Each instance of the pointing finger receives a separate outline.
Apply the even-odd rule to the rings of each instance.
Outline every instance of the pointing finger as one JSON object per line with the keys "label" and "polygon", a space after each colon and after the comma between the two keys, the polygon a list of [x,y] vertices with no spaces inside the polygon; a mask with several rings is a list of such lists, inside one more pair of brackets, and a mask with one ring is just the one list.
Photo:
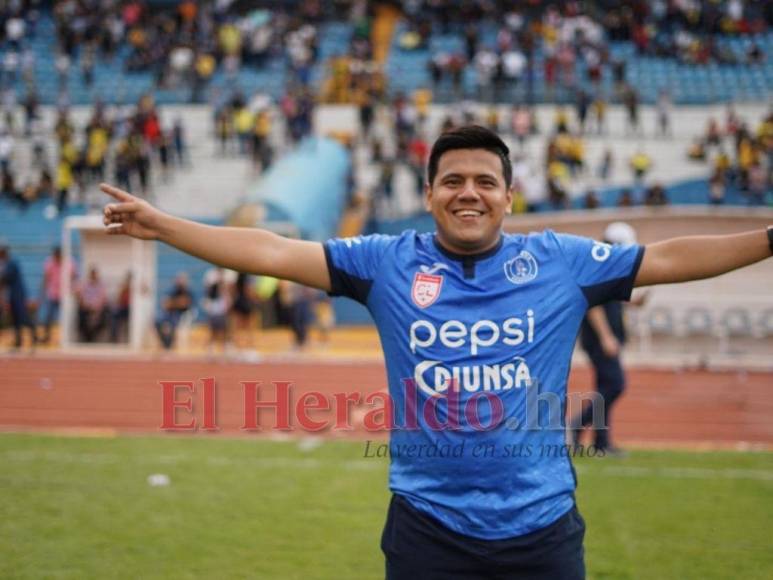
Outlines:
{"label": "pointing finger", "polygon": [[128,202],[134,200],[133,196],[127,192],[123,190],[106,183],[101,183],[100,188],[103,192],[109,195],[118,201],[124,202]]}

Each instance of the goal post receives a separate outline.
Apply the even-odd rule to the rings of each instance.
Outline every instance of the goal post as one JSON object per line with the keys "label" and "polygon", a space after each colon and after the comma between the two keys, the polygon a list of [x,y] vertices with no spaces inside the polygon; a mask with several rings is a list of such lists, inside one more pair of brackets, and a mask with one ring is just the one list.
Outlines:
{"label": "goal post", "polygon": [[[154,325],[156,298],[156,246],[154,242],[142,241],[123,236],[110,236],[106,234],[100,215],[66,217],[62,233],[62,248],[63,272],[69,272],[77,252],[77,282],[65,275],[61,276],[62,292],[62,301],[59,320],[62,333],[61,347],[66,350],[97,346],[101,348],[110,347],[138,351],[149,342]],[[128,342],[111,343],[105,338],[97,342],[87,343],[80,341],[78,334],[78,305],[76,293],[79,284],[85,281],[92,267],[96,268],[105,287],[109,304],[114,307],[121,285],[129,271],[132,275],[129,295]]]}

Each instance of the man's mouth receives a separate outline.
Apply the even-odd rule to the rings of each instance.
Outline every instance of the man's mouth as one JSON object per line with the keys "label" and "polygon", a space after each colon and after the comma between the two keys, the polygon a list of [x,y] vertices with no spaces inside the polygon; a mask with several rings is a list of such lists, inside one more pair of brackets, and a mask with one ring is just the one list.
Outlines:
{"label": "man's mouth", "polygon": [[478,210],[470,209],[459,209],[452,212],[454,216],[463,219],[474,219],[482,216],[483,212]]}

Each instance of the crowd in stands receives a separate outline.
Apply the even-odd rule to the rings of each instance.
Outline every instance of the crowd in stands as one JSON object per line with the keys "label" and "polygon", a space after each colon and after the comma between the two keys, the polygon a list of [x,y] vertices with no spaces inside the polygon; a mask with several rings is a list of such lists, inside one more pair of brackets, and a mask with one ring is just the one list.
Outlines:
{"label": "crowd in stands", "polygon": [[[768,30],[773,24],[773,10],[769,2],[734,0],[727,2],[697,0],[688,2],[631,0],[623,2],[615,0],[556,3],[546,6],[540,2],[512,3],[476,0],[460,4],[446,0],[418,0],[403,3],[409,27],[398,43],[403,49],[426,48],[433,34],[463,33],[464,48],[460,50],[434,50],[428,63],[434,88],[450,85],[457,98],[462,96],[464,69],[474,67],[479,99],[498,100],[508,89],[525,83],[527,95],[531,95],[537,66],[541,66],[548,92],[559,87],[570,89],[582,86],[590,87],[594,97],[598,95],[603,77],[608,74],[615,84],[615,97],[623,103],[632,89],[626,80],[626,59],[612,53],[611,42],[631,42],[640,56],[658,57],[695,65],[711,63],[759,65],[768,57],[754,39],[741,56],[717,40],[717,35],[747,35],[753,39],[755,34]],[[490,23],[497,29],[493,37],[481,35],[481,23]],[[585,78],[577,78],[577,63],[582,63]]]}
{"label": "crowd in stands", "polygon": [[365,104],[385,100],[387,87],[381,64],[375,62],[374,49],[371,39],[371,29],[374,17],[372,3],[361,4],[357,9],[352,11],[351,20],[354,24],[352,35],[347,52],[333,56],[328,63],[328,81],[322,88],[321,99],[326,102]]}
{"label": "crowd in stands", "polygon": [[[0,170],[2,174],[0,197],[11,200],[23,208],[35,200],[49,198],[54,201],[59,212],[65,211],[75,194],[84,202],[84,194],[90,186],[106,179],[114,180],[119,186],[147,196],[152,192],[152,172],[157,169],[162,180],[168,179],[173,168],[189,163],[183,120],[178,116],[170,122],[163,122],[151,97],[144,97],[135,108],[104,107],[99,101],[94,105],[91,115],[83,128],[76,128],[68,109],[59,109],[52,127],[46,127],[36,107],[30,113],[31,136],[18,138],[14,132],[14,110],[5,111],[5,124],[0,130]],[[15,147],[26,140],[32,145],[33,158],[26,174],[26,182],[20,184],[18,173],[14,168]],[[56,146],[55,162],[48,150],[50,143]]]}
{"label": "crowd in stands", "polygon": [[158,88],[189,86],[193,102],[200,102],[207,85],[219,69],[230,79],[235,80],[243,66],[262,66],[272,57],[286,55],[291,70],[301,84],[307,84],[310,71],[317,58],[317,25],[326,15],[324,2],[304,2],[290,10],[290,5],[279,4],[275,9],[254,8],[238,2],[204,2],[182,1],[167,7],[148,7],[144,2],[78,2],[70,0],[56,2],[54,10],[63,74],[68,74],[71,63],[79,59],[83,70],[92,69],[95,59],[111,59],[119,48],[127,47],[128,55],[125,61],[126,72],[151,72]]}
{"label": "crowd in stands", "polygon": [[712,117],[708,120],[705,133],[696,139],[687,154],[691,160],[710,164],[709,193],[709,201],[713,204],[720,204],[724,202],[728,187],[736,186],[751,205],[763,205],[766,201],[765,196],[773,191],[773,109],[755,128],[739,117],[731,104],[726,110],[723,123]]}
{"label": "crowd in stands", "polygon": [[140,73],[151,76],[156,89],[189,88],[191,102],[206,102],[208,85],[220,73],[231,86],[237,86],[240,72],[248,68],[260,70],[273,61],[288,72],[287,81],[308,88],[314,68],[319,65],[319,27],[330,20],[350,20],[357,23],[348,53],[332,63],[333,93],[359,86],[372,71],[369,32],[372,4],[362,0],[255,3],[224,0],[199,2],[188,1],[153,4],[134,0],[120,1],[57,0],[52,3],[19,0],[0,5],[0,46],[4,47],[0,83],[7,88],[23,77],[26,92],[35,92],[35,53],[33,45],[41,15],[50,10],[55,26],[55,54],[50,55],[55,64],[59,106],[66,107],[70,104],[69,81],[77,75],[88,90],[95,82],[95,69],[102,63],[110,64],[118,57],[125,74]]}
{"label": "crowd in stands", "polygon": [[[619,206],[646,205],[663,205],[669,202],[661,183],[647,183],[654,161],[643,146],[627,159],[617,159],[608,146],[599,161],[587,159],[586,140],[588,135],[606,135],[606,102],[598,101],[592,104],[580,94],[573,108],[561,106],[556,107],[552,126],[539,127],[534,108],[518,103],[505,112],[501,107],[489,106],[482,111],[471,102],[464,101],[442,120],[440,132],[456,125],[474,123],[487,126],[505,137],[512,145],[514,170],[515,212],[566,209],[580,194],[577,189],[582,183],[593,181],[602,185],[609,183],[613,167],[616,162],[628,163],[632,186],[622,191],[618,201]],[[396,178],[399,167],[407,169],[413,178],[416,195],[420,198],[424,190],[425,170],[432,140],[427,123],[430,96],[428,91],[418,90],[410,99],[398,94],[389,110],[391,140],[395,143],[394,154],[384,154],[384,134],[371,129],[373,111],[360,109],[360,134],[369,147],[370,162],[380,170],[372,201],[376,216],[394,217]],[[634,137],[670,138],[672,107],[668,93],[663,93],[661,102],[657,107],[656,126],[646,131],[640,122],[638,102],[627,105],[624,135]],[[591,210],[600,206],[596,192],[590,190],[581,194],[584,208]],[[544,153],[537,160],[528,144],[538,138],[544,145]]]}

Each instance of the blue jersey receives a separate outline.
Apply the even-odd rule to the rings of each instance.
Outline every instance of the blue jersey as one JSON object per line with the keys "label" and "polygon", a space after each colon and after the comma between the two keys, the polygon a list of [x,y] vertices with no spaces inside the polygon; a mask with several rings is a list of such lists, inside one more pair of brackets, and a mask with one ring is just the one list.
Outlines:
{"label": "blue jersey", "polygon": [[385,356],[395,426],[390,435],[390,489],[458,533],[484,539],[501,539],[523,535],[551,524],[573,507],[576,481],[565,443],[564,419],[567,381],[574,344],[587,307],[611,300],[628,300],[645,249],[640,246],[613,246],[582,237],[548,232],[502,236],[496,247],[476,256],[460,256],[441,248],[433,234],[377,235],[327,241],[324,246],[334,295],[348,296],[366,305],[376,322]]}

